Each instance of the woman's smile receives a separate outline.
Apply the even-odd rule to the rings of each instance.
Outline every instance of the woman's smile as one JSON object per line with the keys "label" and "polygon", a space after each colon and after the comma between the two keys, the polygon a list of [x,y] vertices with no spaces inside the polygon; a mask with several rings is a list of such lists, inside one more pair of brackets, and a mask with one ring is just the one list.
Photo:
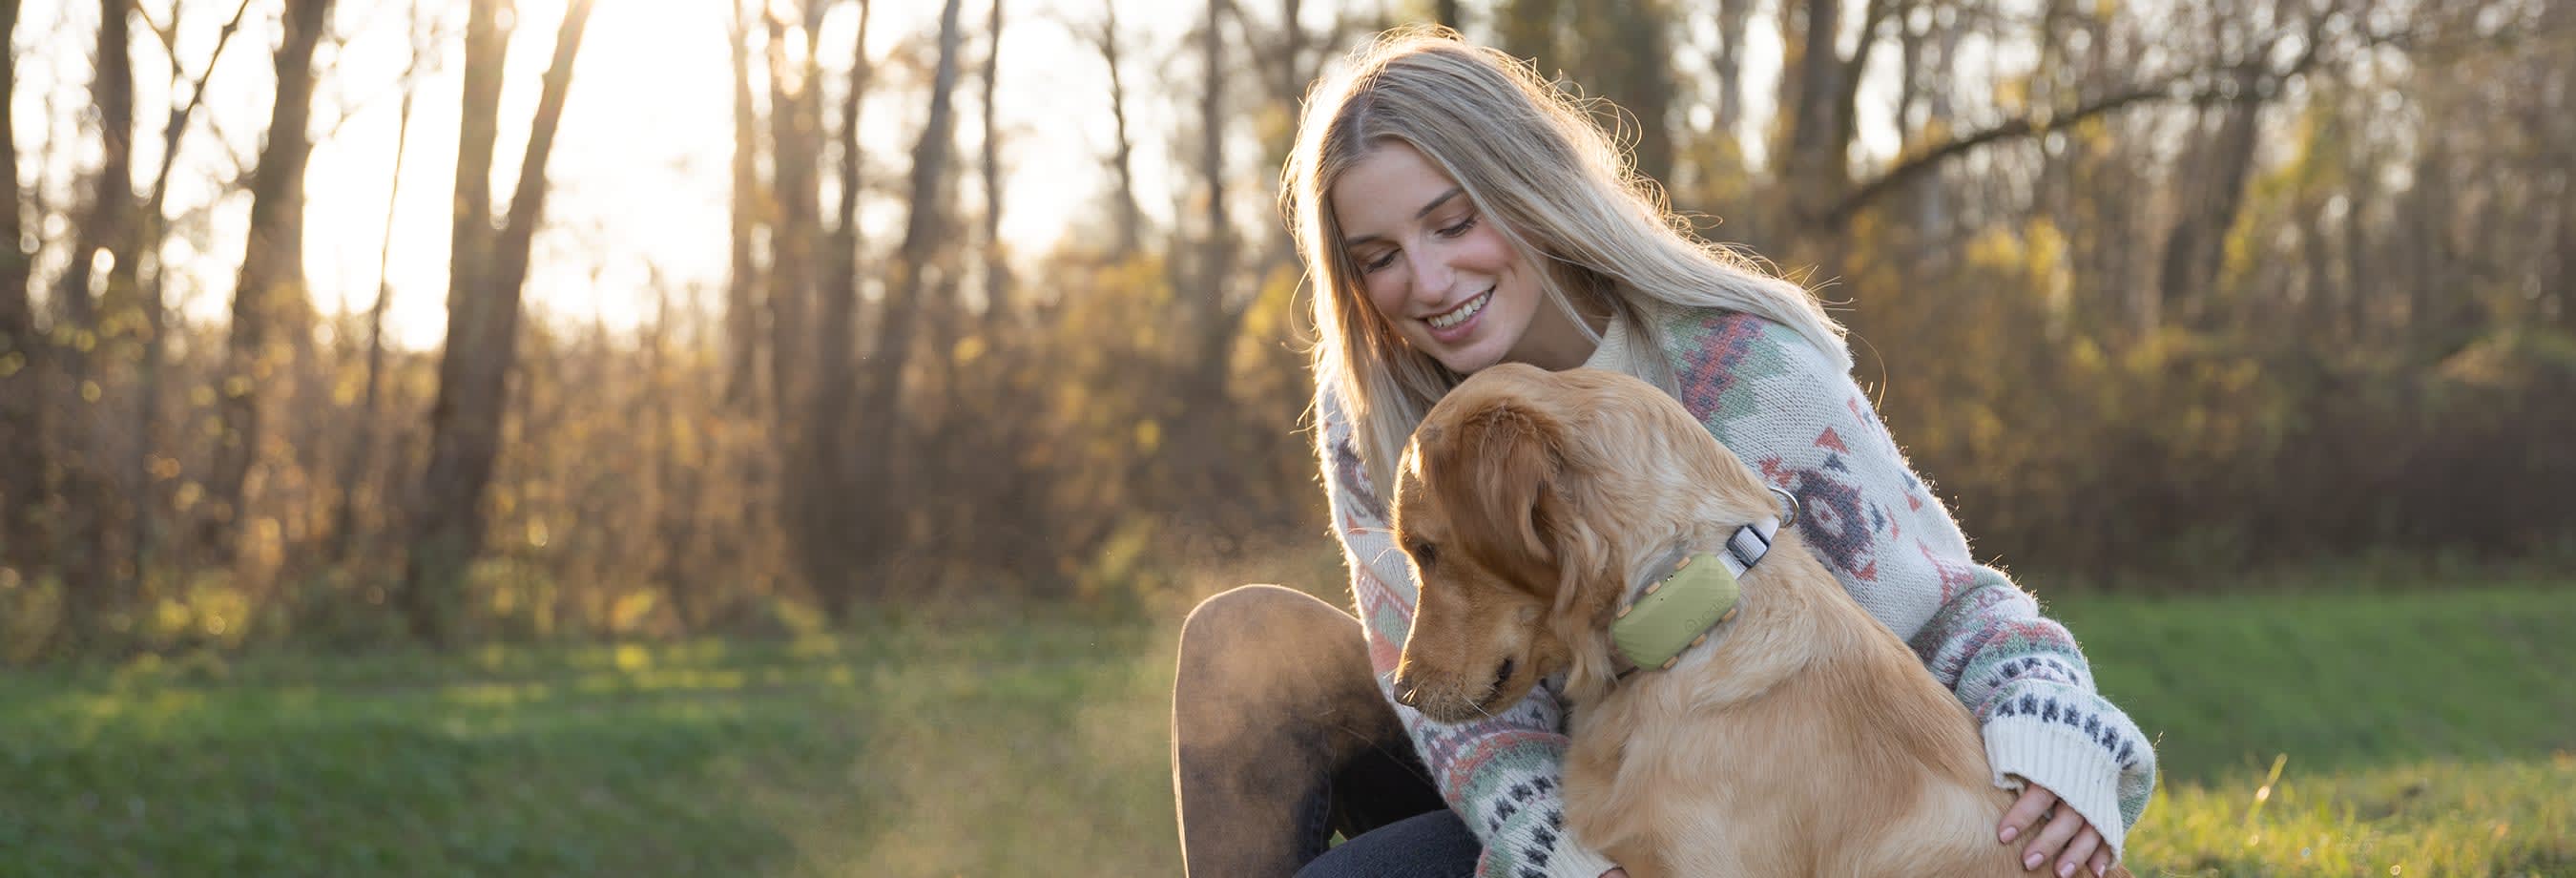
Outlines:
{"label": "woman's smile", "polygon": [[1481,314],[1493,296],[1493,287],[1488,288],[1448,311],[1434,315],[1426,320],[1432,328],[1434,338],[1445,343],[1455,342],[1472,331],[1476,317]]}

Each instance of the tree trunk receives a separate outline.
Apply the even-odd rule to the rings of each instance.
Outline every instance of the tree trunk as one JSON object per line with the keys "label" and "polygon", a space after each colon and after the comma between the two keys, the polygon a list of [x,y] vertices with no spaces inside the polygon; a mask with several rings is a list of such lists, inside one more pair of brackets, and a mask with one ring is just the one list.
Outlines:
{"label": "tree trunk", "polygon": [[[1925,130],[1937,127],[1947,134],[1949,121],[1935,114],[1944,114],[1950,66],[1954,57],[1943,50],[1959,39],[1955,28],[1940,28],[1936,23],[1917,28],[1910,14],[1900,11],[1897,21],[1900,52],[1898,94],[1896,109],[1899,154],[1910,152],[1920,143]],[[1937,257],[1947,252],[1946,245],[1934,243],[1945,236],[1940,200],[1941,188],[1936,174],[1906,188],[1900,196],[1900,212],[1916,228],[1918,245]]]}
{"label": "tree trunk", "polygon": [[1833,192],[1839,192],[1847,160],[1847,145],[1833,139],[1838,119],[1833,100],[1841,67],[1836,47],[1841,0],[1810,0],[1782,7],[1784,44],[1793,56],[1784,61],[1783,70],[1795,73],[1782,79],[1780,109],[1788,121],[1785,149],[1774,150],[1786,189],[1792,235],[1796,241],[1787,257],[1801,260],[1813,258],[1814,253],[1797,245],[1810,244],[1819,227],[1808,207]]}
{"label": "tree trunk", "polygon": [[[774,186],[770,192],[777,211],[771,233],[772,259],[767,278],[771,387],[777,403],[773,410],[773,428],[781,453],[792,455],[799,401],[808,398],[808,374],[817,367],[810,359],[811,309],[821,277],[820,260],[824,240],[819,203],[820,121],[820,71],[816,39],[826,7],[823,0],[805,0],[802,31],[794,31],[785,17],[773,14],[768,21],[771,83],[770,118]],[[791,32],[801,33],[806,44],[805,63],[798,69],[786,50]]]}
{"label": "tree trunk", "polygon": [[1756,0],[1717,0],[1717,45],[1712,62],[1718,85],[1715,119],[1718,135],[1728,141],[1734,140],[1743,114],[1742,74],[1744,61],[1744,43]]}
{"label": "tree trunk", "polygon": [[[2379,199],[2379,172],[2382,162],[2367,137],[2356,137],[2347,145],[2344,160],[2349,171],[2346,183],[2347,204],[2340,230],[2349,314],[2360,340],[2364,344],[2382,344],[2387,340],[2380,330],[2387,312],[2380,300],[2386,279],[2380,276],[2381,254],[2375,252],[2371,241],[2372,217]],[[2369,97],[2348,98],[2338,112],[2346,114],[2354,127],[2367,127]]]}
{"label": "tree trunk", "polygon": [[1565,0],[1503,0],[1493,11],[1494,27],[1500,47],[1511,54],[1526,59],[1534,59],[1540,76],[1552,79],[1569,66],[1558,37]]}
{"label": "tree trunk", "polygon": [[1230,420],[1231,353],[1244,305],[1235,301],[1237,242],[1229,219],[1224,140],[1228,120],[1224,98],[1229,78],[1219,16],[1229,0],[1209,0],[1207,28],[1198,35],[1204,82],[1199,98],[1197,157],[1194,170],[1202,190],[1197,197],[1203,211],[1193,260],[1171,265],[1175,298],[1187,309],[1165,419],[1175,427],[1172,439],[1161,447],[1169,485],[1180,499],[1223,496],[1234,475],[1220,428]]}
{"label": "tree trunk", "polygon": [[[92,295],[94,255],[105,249],[117,265],[130,259],[131,218],[135,208],[132,184],[132,134],[134,130],[133,77],[129,49],[131,0],[101,0],[102,15],[93,56],[95,65],[92,93],[102,130],[101,163],[91,182],[89,213],[76,232],[73,255],[58,283],[57,306],[68,319],[72,333],[95,332],[99,326],[98,300]],[[87,380],[87,358],[76,343],[68,360],[74,367],[74,380]]]}
{"label": "tree trunk", "polygon": [[1144,220],[1136,194],[1133,164],[1134,150],[1128,124],[1127,95],[1122,77],[1122,52],[1115,0],[1103,0],[1104,17],[1094,41],[1108,71],[1115,148],[1110,163],[1115,174],[1117,189],[1114,194],[1113,211],[1117,229],[1116,248],[1111,255],[1122,260],[1135,254],[1142,246]]}
{"label": "tree trunk", "polygon": [[592,6],[591,0],[573,0],[566,11],[541,92],[506,222],[493,231],[489,180],[507,35],[499,26],[507,0],[474,0],[467,30],[447,342],[440,359],[438,392],[431,413],[429,457],[417,495],[420,499],[404,579],[395,600],[413,634],[437,646],[450,642],[468,568],[483,548],[485,520],[481,503],[495,466],[507,396],[506,377],[514,364],[521,299],[533,234],[542,218],[546,165],[570,85],[572,69]]}
{"label": "tree trunk", "polygon": [[[2556,325],[2563,331],[2576,333],[2576,212],[2562,203],[2556,210],[2556,243],[2552,255],[2555,261],[2555,269],[2550,287],[2556,306]],[[2559,171],[2563,178],[2569,175],[2569,171],[2563,169]]]}
{"label": "tree trunk", "polygon": [[100,300],[92,294],[94,254],[106,253],[115,265],[133,258],[133,215],[136,209],[132,184],[133,82],[129,49],[131,0],[103,0],[95,50],[93,90],[101,127],[101,165],[91,181],[89,211],[75,232],[75,244],[53,301],[66,319],[55,324],[55,344],[44,364],[59,367],[77,414],[72,431],[85,440],[60,459],[63,530],[55,549],[64,584],[63,621],[56,633],[68,636],[72,652],[84,651],[104,636],[108,616],[122,607],[125,557],[117,525],[128,503],[113,481],[113,465],[103,441],[118,429],[109,423],[92,356],[102,330]]}
{"label": "tree trunk", "polygon": [[1930,67],[1930,55],[1934,48],[1930,28],[1918,28],[1909,14],[1900,9],[1895,23],[1900,55],[1898,66],[1898,91],[1894,111],[1900,153],[1913,144],[1918,129],[1913,120],[1922,101],[1926,79],[1944,80],[1947,67]]}
{"label": "tree trunk", "polygon": [[1194,290],[1179,291],[1182,298],[1192,304],[1194,343],[1186,353],[1183,368],[1189,371],[1187,402],[1191,404],[1212,404],[1223,398],[1227,363],[1222,351],[1233,336],[1226,324],[1235,244],[1227,211],[1227,182],[1224,165],[1226,62],[1220,17],[1229,0],[1208,0],[1206,27],[1200,34],[1204,87],[1201,91],[1197,172],[1204,190],[1201,202],[1204,212]]}
{"label": "tree trunk", "polygon": [[[1281,0],[1278,33],[1258,35],[1248,33],[1245,42],[1261,59],[1261,66],[1267,73],[1261,98],[1270,105],[1292,107],[1300,104],[1309,85],[1320,76],[1325,53],[1309,49],[1324,49],[1341,41],[1339,34],[1343,24],[1337,20],[1334,33],[1319,35],[1308,33],[1302,24],[1302,0]],[[1299,265],[1294,232],[1283,223],[1268,223],[1260,244],[1236,241],[1235,275],[1253,280],[1252,290],[1231,304],[1224,336],[1215,346],[1229,351],[1240,328],[1244,310],[1252,306],[1260,285],[1278,271],[1292,270]],[[1276,138],[1265,143],[1260,166],[1276,168],[1285,164],[1290,143]],[[1258,256],[1248,262],[1240,253],[1257,250]]]}
{"label": "tree trunk", "polygon": [[31,267],[29,254],[22,249],[23,233],[14,120],[14,31],[21,0],[0,0],[0,459],[11,463],[0,469],[0,566],[15,570],[24,579],[33,580],[44,556],[47,447],[44,438],[46,345],[38,335],[29,288]]}
{"label": "tree trunk", "polygon": [[1668,186],[1672,179],[1675,150],[1670,127],[1674,90],[1669,33],[1673,24],[1659,0],[1623,0],[1604,9],[1596,8],[1589,14],[1607,29],[1604,39],[1585,40],[1592,50],[1583,60],[1605,96],[1612,98],[1633,117],[1636,135],[1632,151],[1635,170],[1649,179]]}
{"label": "tree trunk", "polygon": [[2221,119],[2207,142],[2201,146],[2197,185],[2191,188],[2180,216],[2165,236],[2156,296],[2142,296],[2132,319],[2134,330],[2149,334],[2176,317],[2196,324],[2215,310],[2209,307],[2224,261],[2224,243],[2235,221],[2252,168],[2261,100],[2256,95],[2257,78],[2251,65],[2238,73],[2239,97],[2221,111]]}
{"label": "tree trunk", "polygon": [[1565,0],[1505,0],[1494,11],[1500,46],[1515,56],[1533,59],[1541,75],[1569,78],[1572,90],[1611,101],[1627,117],[1611,121],[1620,133],[1635,135],[1628,148],[1637,171],[1662,184],[1670,181],[1675,152],[1669,126],[1674,93],[1670,32],[1680,25],[1668,0],[1610,0],[1606,2],[1570,3]]}
{"label": "tree trunk", "polygon": [[913,151],[908,218],[888,288],[859,417],[857,452],[860,462],[857,496],[865,511],[850,537],[857,540],[856,565],[820,596],[834,619],[847,619],[863,593],[860,577],[872,576],[894,554],[904,539],[903,516],[906,501],[893,483],[896,443],[904,418],[904,374],[921,309],[925,275],[943,235],[940,184],[954,136],[953,93],[957,77],[960,0],[945,0],[941,15],[939,44],[924,129]]}
{"label": "tree trunk", "polygon": [[1819,263],[1824,277],[1838,274],[1846,217],[1831,208],[1851,190],[1850,151],[1855,134],[1857,89],[1876,41],[1877,26],[1893,10],[1891,0],[1870,0],[1865,10],[1858,44],[1848,59],[1837,50],[1841,0],[1807,0],[1799,45],[1787,151],[1781,160],[1791,205],[1791,258]]}
{"label": "tree trunk", "polygon": [[985,197],[983,271],[985,307],[985,327],[988,333],[1007,325],[1010,312],[1011,280],[999,234],[1003,197],[999,150],[1000,127],[996,120],[996,93],[999,53],[1004,23],[1003,0],[992,0],[988,21],[988,45],[982,72],[982,134],[980,171]]}
{"label": "tree trunk", "polygon": [[[2552,255],[2556,266],[2549,289],[2555,297],[2557,325],[2562,330],[2576,334],[2576,208],[2570,208],[2562,196],[2555,210],[2557,233]],[[2554,91],[2555,105],[2550,108],[2550,123],[2559,131],[2551,142],[2562,144],[2576,142],[2576,125],[2569,124],[2568,112],[2576,102],[2576,65],[2560,65]],[[2544,32],[2565,33],[2576,23],[2576,10],[2562,3],[2552,5],[2544,20]],[[2576,192],[2576,156],[2562,149],[2556,159],[2559,182],[2558,191],[2562,193]],[[2353,214],[2356,223],[2360,214],[2360,205],[2357,201]]]}
{"label": "tree trunk", "polygon": [[220,564],[232,560],[246,512],[244,488],[264,435],[261,385],[286,378],[285,339],[279,338],[276,323],[304,305],[302,182],[312,145],[307,132],[315,83],[312,60],[328,18],[332,0],[289,0],[284,39],[275,55],[276,90],[268,132],[251,182],[252,200],[247,244],[232,305],[226,357],[216,393],[223,431],[216,440],[204,507],[198,520],[197,547]]}
{"label": "tree trunk", "polygon": [[858,252],[861,246],[856,208],[863,192],[858,134],[863,100],[874,76],[867,49],[872,3],[862,0],[848,91],[844,97],[840,130],[840,195],[832,241],[832,270],[821,301],[822,316],[815,340],[818,368],[799,438],[798,468],[804,472],[785,482],[795,501],[793,537],[802,574],[819,595],[847,594],[850,590],[851,562],[848,543],[864,501],[858,495],[858,461],[847,438],[851,410],[858,391],[853,353],[858,305]]}
{"label": "tree trunk", "polygon": [[749,34],[745,21],[744,0],[734,0],[729,39],[732,52],[734,143],[730,224],[730,262],[724,312],[726,346],[724,396],[727,406],[737,412],[751,411],[757,400],[757,366],[761,335],[760,279],[751,253],[762,196],[757,169],[759,138],[751,84]]}

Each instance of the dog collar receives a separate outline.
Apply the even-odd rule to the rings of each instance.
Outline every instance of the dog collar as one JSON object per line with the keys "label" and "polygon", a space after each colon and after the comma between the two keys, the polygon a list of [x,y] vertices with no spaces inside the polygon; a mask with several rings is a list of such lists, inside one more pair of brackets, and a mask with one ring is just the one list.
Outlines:
{"label": "dog collar", "polygon": [[[1721,550],[1695,553],[1677,547],[1668,572],[1651,581],[1620,607],[1610,627],[1614,647],[1633,669],[1670,667],[1684,651],[1705,642],[1715,627],[1733,618],[1740,593],[1739,579],[1765,557],[1778,530],[1786,524],[1781,519],[1767,517],[1734,530]],[[1790,523],[1795,521],[1797,506],[1795,496],[1773,489],[1789,499]]]}

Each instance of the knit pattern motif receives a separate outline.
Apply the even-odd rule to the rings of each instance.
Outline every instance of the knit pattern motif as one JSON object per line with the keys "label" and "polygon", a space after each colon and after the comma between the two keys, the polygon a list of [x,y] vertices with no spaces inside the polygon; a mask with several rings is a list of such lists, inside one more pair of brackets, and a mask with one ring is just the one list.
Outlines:
{"label": "knit pattern motif", "polygon": [[[2075,639],[2000,571],[1973,563],[1965,537],[1927,484],[1913,474],[1856,382],[1792,329],[1749,315],[1717,310],[1651,309],[1681,403],[1714,435],[1770,482],[1800,499],[1799,533],[1860,605],[1904,640],[1979,719],[1998,786],[2045,785],[2085,817],[2117,852],[2142,813],[2156,778],[2153,748],[2131,719],[2099,696]],[[1448,802],[1486,845],[1479,876],[1596,878],[1613,864],[1565,835],[1559,786],[1565,748],[1564,717],[1553,689],[1545,686],[1491,718],[1454,726],[1429,721],[1408,707],[1395,707]],[[1319,382],[1317,450],[1380,690],[1391,697],[1393,674],[1417,599],[1417,587],[1388,529],[1385,501],[1357,451],[1346,410],[1326,382]],[[1588,365],[1607,368],[1624,361],[1633,333],[1615,323]]]}

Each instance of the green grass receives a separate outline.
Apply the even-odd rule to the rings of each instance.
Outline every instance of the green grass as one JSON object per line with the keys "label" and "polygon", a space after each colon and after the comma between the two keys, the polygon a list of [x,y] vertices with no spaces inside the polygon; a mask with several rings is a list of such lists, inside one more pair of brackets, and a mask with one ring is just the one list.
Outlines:
{"label": "green grass", "polygon": [[[1177,871],[1166,747],[1171,620],[1106,624],[1042,615],[1034,618],[883,622],[832,640],[330,657],[279,655],[0,676],[0,875],[876,875],[1171,874]],[[2133,840],[2130,863],[2143,875],[2576,875],[2576,674],[2576,591],[2563,584],[2520,583],[2446,592],[2208,596],[2162,601],[2067,596],[2050,607],[2082,636],[2105,690],[2158,735],[2167,781]]]}
{"label": "green grass", "polygon": [[2287,754],[2293,776],[2438,759],[2474,763],[2538,758],[2576,749],[2576,745],[2576,585],[2521,584],[2443,591],[2269,593],[2162,601],[2102,598],[2050,602],[2048,610],[2078,635],[2104,692],[2158,736],[2157,750],[2168,778],[2207,781],[2226,776],[2260,775],[2277,755]]}
{"label": "green grass", "polygon": [[1063,863],[1167,863],[1174,830],[1162,762],[1168,663],[1144,658],[1160,648],[1141,627],[1101,629],[1060,620],[1016,624],[1008,635],[902,625],[817,643],[527,651],[487,650],[456,658],[401,656],[293,661],[282,657],[121,673],[18,677],[0,685],[0,874],[15,875],[885,875],[1061,873]]}
{"label": "green grass", "polygon": [[2090,598],[2053,602],[2049,610],[2080,636],[2102,690],[2156,736],[2164,780],[2131,844],[2131,864],[2140,875],[2576,875],[2576,673],[2576,583],[2513,582],[2472,589],[2272,593],[2165,600]]}

